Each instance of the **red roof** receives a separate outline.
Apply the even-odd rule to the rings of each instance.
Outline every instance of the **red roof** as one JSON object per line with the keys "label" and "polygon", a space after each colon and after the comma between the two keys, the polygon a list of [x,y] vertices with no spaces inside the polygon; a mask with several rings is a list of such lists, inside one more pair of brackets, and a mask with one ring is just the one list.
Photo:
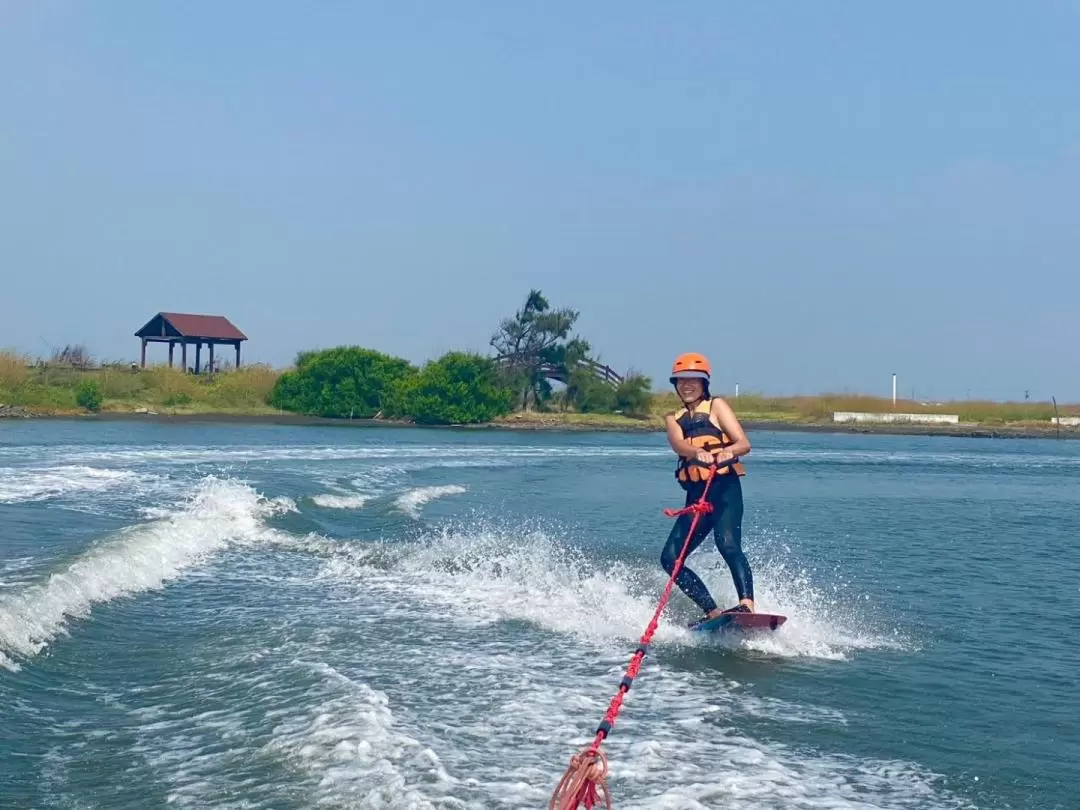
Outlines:
{"label": "red roof", "polygon": [[249,339],[226,318],[222,316],[160,312],[135,334],[139,337],[163,336],[169,333],[163,328],[166,323],[182,337],[222,340],[245,340]]}

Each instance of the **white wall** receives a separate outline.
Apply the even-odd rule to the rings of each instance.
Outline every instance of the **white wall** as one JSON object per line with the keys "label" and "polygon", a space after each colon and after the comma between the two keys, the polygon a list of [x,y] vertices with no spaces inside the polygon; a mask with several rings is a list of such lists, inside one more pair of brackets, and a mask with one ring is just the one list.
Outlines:
{"label": "white wall", "polygon": [[898,413],[833,412],[833,421],[840,423],[910,423],[933,424],[959,424],[959,416],[955,414],[922,414]]}
{"label": "white wall", "polygon": [[1059,424],[1065,426],[1080,426],[1080,417],[1052,417],[1050,421],[1054,424]]}

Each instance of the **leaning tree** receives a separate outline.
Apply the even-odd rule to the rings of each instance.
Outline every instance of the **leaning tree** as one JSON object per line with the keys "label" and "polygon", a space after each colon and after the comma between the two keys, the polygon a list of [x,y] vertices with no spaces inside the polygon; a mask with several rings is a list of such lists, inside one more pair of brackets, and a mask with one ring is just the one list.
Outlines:
{"label": "leaning tree", "polygon": [[547,371],[554,367],[569,373],[575,365],[587,356],[589,344],[578,337],[570,338],[570,332],[579,315],[577,311],[568,308],[552,309],[540,290],[532,289],[528,295],[524,306],[511,317],[504,318],[489,343],[498,354],[503,369],[519,394],[522,409],[528,409],[532,405],[540,406],[552,394]]}

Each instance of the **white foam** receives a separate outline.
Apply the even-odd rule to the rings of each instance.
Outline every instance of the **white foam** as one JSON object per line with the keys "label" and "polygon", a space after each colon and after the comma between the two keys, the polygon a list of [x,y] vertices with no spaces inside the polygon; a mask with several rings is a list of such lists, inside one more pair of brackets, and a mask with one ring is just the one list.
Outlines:
{"label": "white foam", "polygon": [[467,491],[465,487],[458,485],[443,485],[439,486],[430,486],[413,489],[401,495],[395,499],[395,506],[402,511],[414,518],[418,518],[422,507],[433,500],[450,495],[463,493]]}
{"label": "white foam", "polygon": [[[908,762],[842,756],[758,739],[738,731],[737,715],[762,716],[761,698],[713,673],[662,665],[652,657],[647,660],[618,717],[613,736],[603,743],[611,770],[607,780],[619,807],[731,807],[783,809],[870,810],[874,808],[967,808],[963,802],[937,791],[938,776]],[[513,648],[513,655],[487,653],[477,644],[448,657],[439,672],[454,672],[457,696],[477,696],[465,706],[435,699],[424,706],[428,726],[439,731],[446,762],[457,763],[458,776],[468,775],[493,803],[511,807],[544,807],[569,757],[587,744],[615,692],[631,647],[617,660],[605,654],[600,661],[613,664],[598,675],[594,656],[570,656],[525,641]],[[767,701],[770,720],[831,723],[843,722],[842,716],[826,707],[799,706],[781,701]]]}
{"label": "white foam", "polygon": [[[446,529],[403,559],[396,574],[422,580],[415,590],[440,611],[449,608],[467,621],[488,623],[507,619],[524,620],[558,632],[572,633],[580,638],[628,638],[640,634],[656,607],[629,592],[634,573],[620,562],[600,569],[577,549],[555,542],[539,530],[520,537],[508,537],[497,530],[459,535]],[[671,629],[664,623],[659,634],[662,638]]]}
{"label": "white foam", "polygon": [[12,657],[33,657],[65,630],[69,619],[88,617],[93,605],[160,587],[232,542],[257,542],[268,530],[262,520],[271,514],[291,507],[287,500],[266,500],[245,484],[211,477],[202,480],[185,505],[155,522],[131,527],[78,557],[68,568],[50,575],[46,581],[23,587],[0,596],[0,655],[9,654],[0,663],[12,668]]}
{"label": "white foam", "polygon": [[[412,547],[349,544],[324,567],[325,576],[364,580],[366,587],[385,589],[386,593],[409,592],[438,615],[473,625],[516,619],[592,642],[636,641],[652,618],[668,577],[658,565],[643,569],[616,562],[599,565],[584,553],[537,530],[521,534],[491,528],[460,531],[448,528]],[[727,646],[778,656],[843,660],[853,649],[906,649],[909,643],[894,632],[875,629],[853,605],[826,596],[804,573],[789,574],[783,564],[768,559],[754,568],[759,610],[786,614],[789,622],[771,634],[717,636],[693,634],[684,626],[697,612],[676,587],[660,620],[653,640],[695,646]],[[735,598],[726,567],[709,571],[709,555],[693,555],[694,569],[705,578],[718,602]],[[388,565],[387,557],[399,557]]]}
{"label": "white foam", "polygon": [[369,495],[353,494],[319,494],[312,497],[312,502],[318,506],[325,508],[338,509],[360,509],[373,497]]}
{"label": "white foam", "polygon": [[0,504],[10,504],[54,499],[77,493],[95,493],[130,483],[140,477],[133,472],[82,466],[60,466],[45,468],[0,468]]}
{"label": "white foam", "polygon": [[[769,550],[771,544],[767,542],[748,554],[752,557],[756,607],[759,612],[785,615],[788,621],[776,631],[767,633],[703,635],[688,633],[688,642],[698,645],[714,645],[751,650],[781,657],[807,657],[844,661],[851,651],[866,649],[914,650],[913,641],[895,630],[880,628],[866,615],[869,604],[869,595],[848,594],[843,583],[835,583],[828,589],[814,583],[806,569],[791,566],[782,552]],[[734,604],[738,599],[726,564],[714,547],[699,549],[687,562],[705,582],[719,604]],[[744,539],[744,545],[759,545],[760,538]]]}
{"label": "white foam", "polygon": [[444,789],[456,783],[442,765],[436,753],[418,740],[397,729],[387,694],[345,676],[327,664],[313,663],[308,666],[322,676],[318,686],[309,693],[307,710],[285,714],[274,728],[274,740],[266,746],[266,751],[279,756],[318,779],[312,798],[315,802],[339,805],[345,800],[356,807],[406,807],[418,810],[435,810],[436,805],[422,791],[419,782],[432,783]]}
{"label": "white foam", "polygon": [[[229,676],[182,673],[169,680],[160,680],[138,693],[128,691],[108,699],[133,718],[137,740],[134,751],[168,787],[166,800],[171,806],[247,808],[259,791],[270,807],[291,804],[290,797],[301,799],[305,806],[354,807],[403,807],[430,810],[459,804],[434,803],[428,794],[446,793],[459,783],[448,774],[435,751],[412,734],[395,718],[388,695],[322,661],[299,659],[281,649],[254,648],[227,662]],[[237,783],[244,783],[253,789],[237,796]],[[194,686],[202,699],[193,703],[188,697]],[[303,651],[314,652],[308,639]]]}
{"label": "white foam", "polygon": [[597,457],[657,457],[670,455],[670,451],[662,448],[591,445],[568,447],[545,445],[465,445],[447,443],[436,445],[382,445],[218,446],[214,447],[175,445],[152,447],[111,446],[89,450],[83,446],[67,446],[50,448],[52,454],[68,463],[152,464],[237,463],[276,461],[393,460],[400,464],[419,464],[433,467],[502,465],[509,459],[547,459]]}

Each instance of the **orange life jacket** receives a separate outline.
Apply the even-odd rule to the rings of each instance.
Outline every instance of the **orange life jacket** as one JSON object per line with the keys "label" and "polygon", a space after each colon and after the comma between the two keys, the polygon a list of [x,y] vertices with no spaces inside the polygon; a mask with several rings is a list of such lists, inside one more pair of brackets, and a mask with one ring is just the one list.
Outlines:
{"label": "orange life jacket", "polygon": [[[684,438],[696,447],[712,453],[735,443],[718,427],[710,419],[711,399],[706,399],[696,405],[693,411],[685,410],[676,421],[682,429]],[[709,465],[694,459],[680,458],[675,474],[676,479],[685,490],[694,483],[707,481],[711,473]],[[718,468],[717,475],[726,475],[734,471],[736,475],[745,475],[745,469],[741,462]]]}

